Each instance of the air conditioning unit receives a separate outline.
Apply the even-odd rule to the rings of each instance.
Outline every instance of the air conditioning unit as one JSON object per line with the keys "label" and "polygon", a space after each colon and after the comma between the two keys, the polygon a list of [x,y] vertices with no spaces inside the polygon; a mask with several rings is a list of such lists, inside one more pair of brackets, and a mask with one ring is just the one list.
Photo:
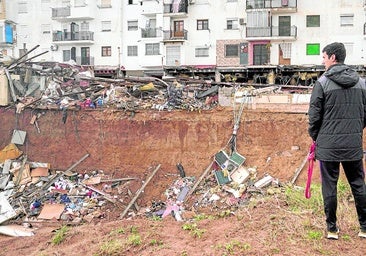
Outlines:
{"label": "air conditioning unit", "polygon": [[51,44],[50,48],[52,52],[53,51],[57,51],[58,49],[58,45],[54,44]]}
{"label": "air conditioning unit", "polygon": [[240,18],[239,20],[239,24],[242,25],[246,25],[245,19],[244,18]]}

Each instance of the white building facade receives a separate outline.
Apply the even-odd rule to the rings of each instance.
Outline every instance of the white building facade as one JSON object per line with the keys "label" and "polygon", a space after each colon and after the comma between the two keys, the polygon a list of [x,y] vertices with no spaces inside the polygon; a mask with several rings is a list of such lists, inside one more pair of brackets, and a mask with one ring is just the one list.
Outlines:
{"label": "white building facade", "polygon": [[199,72],[243,72],[251,67],[285,65],[321,65],[321,50],[326,44],[336,41],[342,42],[346,45],[347,53],[346,63],[353,65],[365,65],[366,49],[365,23],[366,19],[366,0],[334,0],[330,1],[302,0],[5,0],[5,17],[3,21],[11,21],[14,27],[14,42],[0,44],[3,53],[17,58],[37,45],[41,45],[29,55],[42,54],[34,60],[40,61],[73,62],[79,65],[91,65],[96,67],[115,68],[123,67],[128,74],[162,75],[164,70],[183,70]]}

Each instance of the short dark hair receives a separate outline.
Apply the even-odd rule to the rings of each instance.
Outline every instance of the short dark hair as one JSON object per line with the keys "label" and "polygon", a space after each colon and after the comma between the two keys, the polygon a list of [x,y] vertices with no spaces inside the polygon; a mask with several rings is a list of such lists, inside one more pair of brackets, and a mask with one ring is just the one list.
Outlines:
{"label": "short dark hair", "polygon": [[329,57],[334,54],[337,62],[340,63],[344,63],[346,56],[346,51],[345,47],[343,43],[335,42],[325,46],[322,51],[323,53],[325,52],[328,56]]}

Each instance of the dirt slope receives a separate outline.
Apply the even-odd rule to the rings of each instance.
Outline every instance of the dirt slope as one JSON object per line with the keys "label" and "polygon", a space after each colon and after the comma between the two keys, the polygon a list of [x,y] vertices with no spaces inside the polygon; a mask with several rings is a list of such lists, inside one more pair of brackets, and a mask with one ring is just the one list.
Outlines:
{"label": "dirt slope", "polygon": [[[13,129],[27,130],[27,143],[20,148],[32,161],[49,162],[53,168],[64,170],[80,159],[84,154],[91,154],[88,158],[76,167],[73,171],[102,170],[116,177],[136,177],[140,179],[131,188],[134,193],[146,178],[152,165],[161,164],[161,168],[149,184],[137,202],[142,207],[150,206],[152,200],[163,199],[164,190],[176,179],[178,161],[182,163],[188,176],[199,177],[212,160],[214,154],[225,148],[233,129],[233,110],[228,108],[219,108],[209,111],[196,112],[174,111],[170,112],[146,111],[133,114],[114,110],[70,112],[66,122],[62,123],[62,113],[58,111],[44,111],[39,120],[40,133],[29,122],[33,113],[28,109],[16,117],[13,109],[1,109],[0,147],[6,146],[9,142]],[[319,241],[305,240],[302,234],[296,233],[304,221],[311,221],[316,229],[323,230],[323,219],[313,219],[311,212],[297,216],[288,211],[285,200],[274,197],[270,202],[260,201],[255,208],[241,210],[233,215],[213,220],[205,220],[199,223],[199,228],[206,230],[200,239],[181,228],[183,224],[170,217],[159,222],[140,217],[129,220],[119,220],[118,215],[123,211],[110,205],[104,219],[71,228],[65,243],[56,246],[50,243],[54,234],[53,230],[61,225],[33,225],[37,228],[35,237],[15,238],[0,236],[1,255],[98,255],[103,242],[117,237],[122,241],[129,236],[131,227],[136,227],[144,242],[139,246],[125,245],[120,253],[112,255],[206,255],[267,255],[358,255],[366,249],[365,245],[355,237],[355,226],[345,227],[344,231],[352,238],[336,242],[322,241],[318,246]],[[291,113],[247,110],[243,113],[237,139],[237,151],[246,157],[245,166],[257,168],[259,178],[267,173],[283,182],[289,182],[306,156],[310,142],[307,132],[307,116],[303,113]],[[297,184],[304,185],[306,177],[305,167],[297,180]],[[111,236],[110,233],[121,227],[125,231],[118,236]],[[319,180],[317,165],[314,175],[314,182]]]}

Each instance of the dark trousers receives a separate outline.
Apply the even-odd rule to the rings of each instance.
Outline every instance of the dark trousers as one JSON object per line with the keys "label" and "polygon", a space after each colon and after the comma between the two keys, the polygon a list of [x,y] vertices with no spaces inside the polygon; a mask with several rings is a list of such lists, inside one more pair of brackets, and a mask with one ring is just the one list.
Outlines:
{"label": "dark trousers", "polygon": [[324,204],[324,210],[326,217],[327,231],[337,231],[337,224],[336,226],[337,218],[336,214],[337,208],[337,184],[339,176],[340,164],[341,163],[352,192],[354,199],[359,222],[362,230],[366,231],[366,194],[365,175],[363,167],[363,159],[356,161],[330,162],[328,161],[320,161],[320,165],[322,189],[322,193]]}

